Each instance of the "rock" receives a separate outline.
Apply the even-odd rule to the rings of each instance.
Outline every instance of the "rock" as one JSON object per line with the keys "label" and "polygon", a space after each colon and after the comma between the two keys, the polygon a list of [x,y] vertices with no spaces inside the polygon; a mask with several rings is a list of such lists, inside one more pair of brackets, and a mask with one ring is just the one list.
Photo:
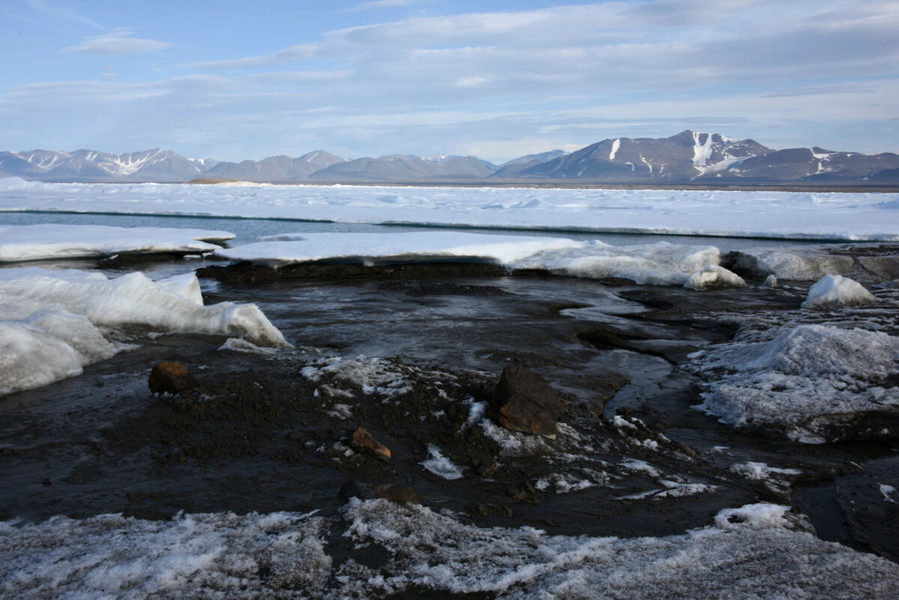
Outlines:
{"label": "rock", "polygon": [[374,439],[369,432],[360,426],[355,431],[352,437],[352,445],[358,451],[369,455],[385,462],[389,461],[391,457],[391,452],[388,447]]}
{"label": "rock", "polygon": [[385,499],[395,503],[406,504],[404,503],[420,504],[423,500],[423,496],[413,489],[397,485],[382,484],[375,487],[375,496]]}
{"label": "rock", "polygon": [[557,420],[566,408],[564,403],[541,376],[523,367],[517,366],[510,366],[505,368],[494,391],[493,398],[488,408],[488,416],[499,425],[515,431],[532,434],[552,435],[557,432]]}
{"label": "rock", "polygon": [[161,362],[153,368],[148,381],[149,387],[152,393],[164,393],[177,394],[197,386],[198,382],[181,362]]}

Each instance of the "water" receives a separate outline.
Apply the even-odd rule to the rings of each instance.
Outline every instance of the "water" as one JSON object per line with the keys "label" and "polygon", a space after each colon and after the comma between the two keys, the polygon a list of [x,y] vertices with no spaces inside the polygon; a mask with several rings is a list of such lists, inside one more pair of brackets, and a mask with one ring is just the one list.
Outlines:
{"label": "water", "polygon": [[[285,219],[270,219],[145,215],[73,213],[59,212],[0,212],[0,224],[25,225],[46,223],[84,225],[94,225],[98,224],[123,227],[158,227],[191,228],[230,231],[236,235],[229,245],[239,245],[258,241],[267,236],[296,232],[327,233],[359,232],[388,234],[406,231],[420,232],[429,226],[393,225],[381,225],[362,223],[339,223],[323,221],[308,221]],[[810,240],[765,239],[643,234],[564,232],[515,229],[514,235],[562,237],[578,240],[600,240],[607,244],[619,246],[668,242],[674,244],[704,246],[715,245],[724,252],[761,246],[772,247],[804,246],[818,243]],[[465,227],[456,231],[496,233],[496,228],[482,229]],[[449,226],[440,230],[454,230]]]}

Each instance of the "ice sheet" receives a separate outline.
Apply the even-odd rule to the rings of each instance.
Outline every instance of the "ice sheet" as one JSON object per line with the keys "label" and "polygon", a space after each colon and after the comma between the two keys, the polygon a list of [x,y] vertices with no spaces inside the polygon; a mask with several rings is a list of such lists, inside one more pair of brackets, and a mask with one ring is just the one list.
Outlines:
{"label": "ice sheet", "polygon": [[0,262],[17,262],[37,260],[108,256],[123,252],[138,253],[158,253],[163,252],[186,253],[209,253],[219,246],[207,242],[230,240],[235,236],[229,232],[199,229],[120,227],[97,225],[75,225],[37,224],[33,225],[0,225]]}
{"label": "ice sheet", "polygon": [[836,240],[899,240],[899,194],[701,190],[646,190],[411,187],[365,186],[319,186],[143,184],[52,184],[0,178],[0,210],[50,210],[286,218],[362,223],[397,223],[591,231],[620,231],[748,237],[805,238]]}

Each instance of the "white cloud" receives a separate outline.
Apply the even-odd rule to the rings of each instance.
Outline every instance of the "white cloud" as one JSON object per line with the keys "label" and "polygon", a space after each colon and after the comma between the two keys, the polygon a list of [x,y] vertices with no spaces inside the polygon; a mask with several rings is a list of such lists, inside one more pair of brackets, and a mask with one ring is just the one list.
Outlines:
{"label": "white cloud", "polygon": [[78,44],[65,48],[63,53],[78,53],[108,55],[119,55],[149,53],[168,48],[170,44],[156,40],[132,37],[134,32],[127,30],[119,30],[103,35],[90,37]]}

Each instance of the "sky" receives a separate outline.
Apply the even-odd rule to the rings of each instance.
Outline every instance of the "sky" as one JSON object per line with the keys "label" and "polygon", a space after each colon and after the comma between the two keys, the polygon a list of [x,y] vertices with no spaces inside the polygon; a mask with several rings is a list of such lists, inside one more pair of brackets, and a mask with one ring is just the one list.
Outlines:
{"label": "sky", "polygon": [[899,150],[899,0],[625,0],[601,2],[394,0],[108,2],[88,0],[0,0],[0,150],[73,150],[84,148],[116,153],[160,147],[191,157],[235,161],[326,150],[345,158],[393,154],[474,155],[499,164],[522,155],[556,149],[571,151],[609,137],[668,137],[686,129],[754,139],[772,148],[820,146],[829,149],[870,153]]}

